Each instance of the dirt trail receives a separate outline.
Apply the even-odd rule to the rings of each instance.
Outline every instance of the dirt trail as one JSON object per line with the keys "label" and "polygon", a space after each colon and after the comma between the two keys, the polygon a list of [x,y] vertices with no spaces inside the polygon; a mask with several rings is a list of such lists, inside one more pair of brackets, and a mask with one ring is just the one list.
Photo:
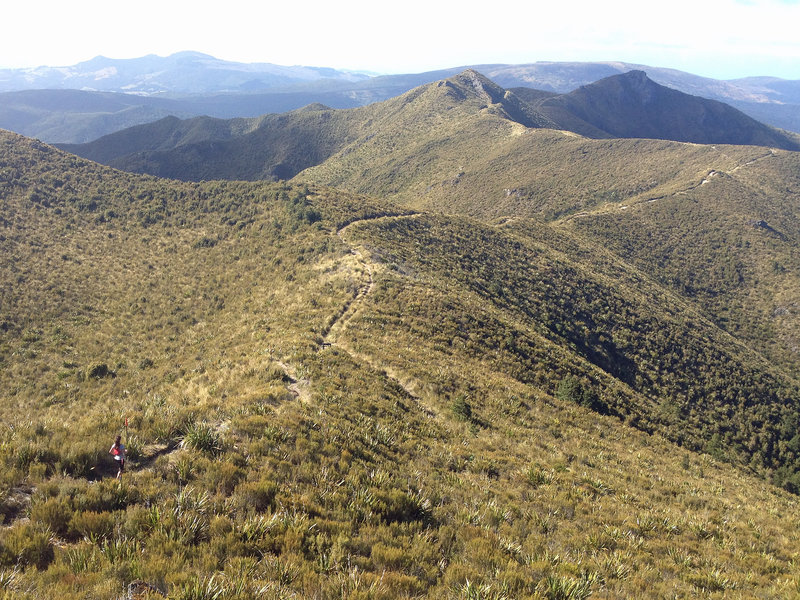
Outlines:
{"label": "dirt trail", "polygon": [[[738,165],[729,171],[726,172],[726,174],[730,175],[734,173],[740,169],[748,166],[765,159],[772,157],[776,155],[776,151],[773,149],[768,149],[764,154],[753,159],[749,161]],[[728,155],[720,151],[723,156],[728,157]],[[716,146],[713,148],[716,150]]]}
{"label": "dirt trail", "polygon": [[[387,377],[398,385],[413,399],[419,400],[419,386],[409,377],[404,377],[393,369],[377,363],[373,357],[357,352],[347,341],[344,335],[348,325],[362,309],[367,298],[374,289],[374,266],[367,258],[365,249],[346,240],[348,229],[363,223],[419,218],[420,213],[375,217],[356,220],[338,229],[335,234],[345,245],[349,246],[356,267],[353,271],[354,275],[360,278],[357,290],[353,295],[341,308],[322,333],[321,350],[331,346],[338,348],[350,355],[356,361],[365,364],[376,370],[385,373]],[[292,366],[283,361],[278,361],[278,364],[290,380],[287,389],[300,400],[306,402],[310,399],[309,380],[298,378]],[[427,413],[433,414],[430,410],[425,409]]]}
{"label": "dirt trail", "polygon": [[365,257],[363,250],[359,247],[349,244],[345,238],[345,231],[353,225],[367,221],[361,220],[352,223],[338,230],[336,234],[342,242],[350,247],[350,251],[361,271],[361,281],[357,291],[349,301],[344,305],[339,313],[323,332],[323,344],[335,344],[339,334],[343,332],[347,325],[355,316],[366,298],[372,291],[374,287],[374,274],[373,267]]}
{"label": "dirt trail", "polygon": [[[684,189],[660,196],[631,198],[616,205],[617,209],[626,211],[629,207],[644,203],[650,204],[668,198],[684,195],[711,182],[712,179],[720,175],[732,175],[743,168],[772,157],[776,155],[775,149],[767,149],[764,154],[757,156],[751,160],[738,164],[730,170],[711,169],[703,179],[696,183],[687,185]],[[563,219],[565,223],[581,217],[587,216],[593,213],[602,213],[613,209],[603,206],[594,211],[583,211],[568,216]],[[719,150],[721,157],[730,158],[728,155]],[[507,224],[501,222],[501,226]],[[718,150],[714,146],[713,149]]]}
{"label": "dirt trail", "polygon": [[[365,276],[358,290],[328,327],[323,336],[323,345],[342,345],[338,340],[350,321],[354,318],[363,305],[364,301],[374,288],[374,272],[373,265],[368,261],[362,248],[353,244],[346,239],[346,232],[353,226],[367,222],[396,221],[408,219],[416,219],[420,217],[421,213],[411,213],[406,215],[397,215],[367,218],[354,221],[338,229],[336,234],[344,244],[350,246],[352,253]],[[351,350],[346,350],[351,354]]]}

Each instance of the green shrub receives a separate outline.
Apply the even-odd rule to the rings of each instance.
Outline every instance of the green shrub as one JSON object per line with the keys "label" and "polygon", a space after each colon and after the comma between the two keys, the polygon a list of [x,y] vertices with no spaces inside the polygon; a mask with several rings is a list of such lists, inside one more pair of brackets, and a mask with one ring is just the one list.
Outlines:
{"label": "green shrub", "polygon": [[27,470],[33,464],[43,464],[51,466],[56,463],[60,457],[54,452],[45,446],[40,442],[35,443],[29,443],[22,445],[17,449],[15,459],[15,466],[22,470]]}
{"label": "green shrub", "polygon": [[3,565],[10,566],[17,564],[36,567],[38,569],[44,569],[54,560],[54,551],[52,539],[52,534],[49,529],[42,529],[31,523],[27,523],[18,527],[14,527],[7,531],[0,542],[0,559]]}
{"label": "green shrub", "polygon": [[532,466],[526,471],[525,476],[526,481],[533,487],[536,488],[542,485],[546,485],[551,484],[554,478],[553,473],[545,470],[539,467],[534,467]]}
{"label": "green shrub", "polygon": [[103,462],[106,458],[106,453],[104,449],[99,448],[88,442],[70,444],[65,450],[58,465],[59,469],[75,477],[90,479],[98,478],[102,469]]}
{"label": "green shrub", "polygon": [[581,405],[591,410],[604,414],[608,413],[608,408],[593,388],[584,384],[577,378],[573,376],[568,376],[559,383],[556,394],[558,398],[564,401],[573,402]]}
{"label": "green shrub", "polygon": [[465,396],[462,394],[454,399],[451,404],[451,409],[456,418],[463,421],[471,421],[472,417],[472,409]]}
{"label": "green shrub", "polygon": [[575,579],[568,577],[554,575],[550,575],[541,581],[539,586],[545,598],[549,600],[583,600],[587,598],[591,595],[591,590],[592,578],[587,578]]}
{"label": "green shrub", "polygon": [[393,546],[389,546],[379,542],[371,548],[371,559],[375,566],[381,569],[399,570],[408,566],[411,562],[411,558],[405,549]]}
{"label": "green shrub", "polygon": [[270,481],[261,480],[257,482],[246,482],[239,485],[236,489],[234,495],[235,501],[238,508],[246,512],[262,512],[275,509],[275,498],[277,494],[278,488],[276,484]]}
{"label": "green shrub", "polygon": [[214,461],[208,468],[207,475],[209,482],[214,489],[226,496],[231,495],[240,480],[244,478],[245,474],[244,470],[229,462]]}
{"label": "green shrub", "polygon": [[69,526],[70,532],[77,537],[81,537],[92,540],[110,537],[114,530],[115,521],[114,516],[109,512],[105,512],[84,511],[75,513],[70,521]]}
{"label": "green shrub", "polygon": [[430,509],[429,502],[418,493],[409,493],[398,490],[385,491],[381,490],[374,493],[373,510],[387,522],[407,522],[420,520],[424,521],[430,518]]}
{"label": "green shrub", "polygon": [[502,590],[495,589],[493,584],[488,583],[480,584],[471,583],[468,579],[458,590],[458,597],[464,600],[509,600],[510,596],[506,595]]}
{"label": "green shrub", "polygon": [[270,423],[270,419],[264,415],[254,414],[240,416],[234,421],[233,425],[237,434],[241,435],[245,435],[253,439],[260,438]]}
{"label": "green shrub", "polygon": [[121,530],[123,534],[134,539],[139,539],[145,535],[151,523],[150,514],[146,507],[139,505],[128,506],[125,515],[124,520],[121,524]]}
{"label": "green shrub", "polygon": [[176,597],[179,600],[217,600],[224,597],[227,590],[224,580],[220,574],[215,574],[207,578],[196,578],[190,582],[182,585]]}
{"label": "green shrub", "polygon": [[105,539],[100,546],[100,551],[105,558],[112,564],[121,563],[128,563],[134,560],[141,550],[137,542],[124,537],[119,538]]}
{"label": "green shrub", "polygon": [[224,449],[219,435],[215,429],[210,425],[205,423],[193,423],[188,425],[182,437],[181,443],[183,447],[190,448],[216,456]]}
{"label": "green shrub", "polygon": [[82,544],[64,549],[60,556],[60,560],[65,563],[73,574],[79,574],[96,569],[99,562],[96,548],[94,544],[88,543],[82,543]]}
{"label": "green shrub", "polygon": [[76,511],[93,511],[97,512],[121,510],[126,508],[130,504],[134,504],[138,501],[140,492],[135,487],[118,484],[116,480],[108,478],[86,486],[79,490],[76,490],[73,496],[73,505]]}
{"label": "green shrub", "polygon": [[30,518],[32,523],[39,524],[60,536],[64,536],[68,533],[70,520],[72,517],[72,510],[67,501],[62,497],[52,497],[45,500],[33,503],[30,513]]}
{"label": "green shrub", "polygon": [[86,379],[95,379],[112,378],[116,377],[116,373],[112,370],[109,367],[106,363],[95,363],[86,368]]}

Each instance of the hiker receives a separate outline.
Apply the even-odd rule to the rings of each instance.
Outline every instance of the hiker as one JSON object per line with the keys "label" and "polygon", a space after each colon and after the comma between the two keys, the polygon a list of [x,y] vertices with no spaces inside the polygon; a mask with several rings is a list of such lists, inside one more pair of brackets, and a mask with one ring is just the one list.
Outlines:
{"label": "hiker", "polygon": [[109,451],[117,462],[118,466],[118,472],[116,478],[120,481],[124,470],[126,454],[125,446],[121,442],[121,436],[117,435],[114,442]]}

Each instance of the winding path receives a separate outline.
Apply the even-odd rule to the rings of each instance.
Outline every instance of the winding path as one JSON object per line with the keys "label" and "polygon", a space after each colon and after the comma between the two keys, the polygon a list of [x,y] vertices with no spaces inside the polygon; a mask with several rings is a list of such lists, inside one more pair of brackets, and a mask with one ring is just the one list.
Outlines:
{"label": "winding path", "polygon": [[336,235],[344,244],[350,247],[351,253],[366,276],[353,297],[342,308],[323,333],[323,344],[337,344],[338,335],[343,332],[347,325],[355,316],[366,298],[372,291],[374,287],[374,272],[372,264],[367,260],[361,247],[351,244],[346,238],[346,232],[352,227],[364,223],[370,222],[391,221],[418,218],[419,212],[405,215],[396,215],[366,218],[353,221],[337,230]]}
{"label": "winding path", "polygon": [[[419,386],[412,378],[403,376],[394,369],[378,363],[373,357],[356,351],[347,341],[343,335],[348,325],[358,314],[375,285],[373,264],[368,260],[362,247],[353,244],[347,240],[347,230],[360,224],[409,219],[415,219],[421,216],[421,212],[408,214],[371,217],[355,220],[338,229],[335,234],[345,245],[350,247],[350,252],[360,270],[361,281],[356,291],[334,316],[322,332],[322,341],[319,350],[332,346],[338,348],[350,355],[354,360],[386,374],[388,378],[396,383],[414,400],[419,400]],[[310,400],[309,379],[298,379],[293,368],[283,360],[277,363],[286,374],[289,380],[287,388],[299,400],[306,401]],[[428,409],[424,409],[430,416],[434,413]]]}

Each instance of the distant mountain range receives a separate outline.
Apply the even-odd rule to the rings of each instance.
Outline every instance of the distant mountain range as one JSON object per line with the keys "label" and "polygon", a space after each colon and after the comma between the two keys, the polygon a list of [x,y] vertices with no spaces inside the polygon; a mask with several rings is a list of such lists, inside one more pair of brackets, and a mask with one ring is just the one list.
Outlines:
{"label": "distant mountain range", "polygon": [[401,95],[415,87],[457,75],[468,67],[479,71],[504,88],[522,87],[563,94],[610,76],[641,69],[656,83],[682,92],[731,104],[751,117],[779,128],[800,132],[800,82],[761,77],[724,82],[675,70],[627,63],[566,63],[544,62],[522,65],[485,64],[413,74],[374,76],[322,68],[235,63],[188,51],[164,58],[153,56],[127,60],[114,60],[101,57],[70,67],[41,67],[34,69],[0,70],[0,127],[53,143],[83,143],[131,126],[151,122],[170,115],[182,118],[205,115],[220,118],[254,117],[268,113],[286,112],[317,102],[336,109],[362,106]]}
{"label": "distant mountain range", "polygon": [[[467,70],[456,76],[419,87],[397,98],[349,110],[335,111],[318,104],[280,115],[266,115],[260,118],[223,120],[204,117],[182,120],[172,117],[110,134],[87,144],[59,146],[66,151],[124,170],[186,180],[221,179],[288,179],[307,168],[321,163],[338,152],[358,150],[367,141],[390,138],[410,121],[424,122],[433,114],[443,114],[454,107],[477,113],[484,109],[525,127],[567,130],[589,138],[648,138],[708,144],[759,145],[800,151],[799,139],[762,124],[724,103],[685,94],[654,83],[640,70],[612,76],[566,94],[538,93],[525,88],[505,90],[476,71]],[[428,88],[442,88],[442,99],[422,102]],[[407,134],[396,133],[404,137],[403,147],[414,147]]]}
{"label": "distant mountain range", "polygon": [[323,79],[342,80],[353,82],[370,78],[366,74],[341,71],[335,69],[299,66],[283,66],[266,63],[242,63],[222,60],[197,52],[181,52],[165,57],[153,55],[131,59],[112,59],[101,56],[67,67],[42,67],[19,69],[0,69],[0,91],[15,91],[29,89],[73,89],[147,95],[162,94],[208,94],[228,92],[250,92]]}

